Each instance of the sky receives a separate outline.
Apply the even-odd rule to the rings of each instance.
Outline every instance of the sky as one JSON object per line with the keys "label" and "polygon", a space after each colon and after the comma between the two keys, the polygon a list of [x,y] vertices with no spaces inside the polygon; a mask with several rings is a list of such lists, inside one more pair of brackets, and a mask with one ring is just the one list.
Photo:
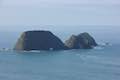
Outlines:
{"label": "sky", "polygon": [[41,25],[120,25],[120,0],[0,0],[0,26],[8,26],[19,25],[24,26]]}
{"label": "sky", "polygon": [[44,3],[45,4],[107,4],[105,5],[110,4],[120,4],[120,1],[118,0],[98,0],[100,1],[96,0],[2,0],[4,4],[13,6],[17,6],[26,5],[24,6],[29,5],[33,5],[31,6],[36,5],[40,5]]}

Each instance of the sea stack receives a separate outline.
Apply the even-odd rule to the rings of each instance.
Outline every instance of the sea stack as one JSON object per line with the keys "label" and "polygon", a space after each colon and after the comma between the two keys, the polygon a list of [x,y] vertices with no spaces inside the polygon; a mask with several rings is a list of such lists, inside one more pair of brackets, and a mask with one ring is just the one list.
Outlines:
{"label": "sea stack", "polygon": [[78,35],[72,35],[69,39],[65,41],[65,45],[70,49],[91,49],[96,46],[97,46],[97,44],[93,37],[89,34],[87,32],[83,32],[85,33],[82,33]]}
{"label": "sea stack", "polygon": [[64,44],[59,38],[49,31],[27,31],[23,33],[22,34],[18,40],[14,48],[14,50],[23,50],[27,51],[34,50],[64,50],[65,48]]}

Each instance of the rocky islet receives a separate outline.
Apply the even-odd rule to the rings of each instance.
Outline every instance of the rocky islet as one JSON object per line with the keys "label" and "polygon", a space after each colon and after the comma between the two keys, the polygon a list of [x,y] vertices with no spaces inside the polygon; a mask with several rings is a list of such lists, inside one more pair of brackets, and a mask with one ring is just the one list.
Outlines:
{"label": "rocky islet", "polygon": [[94,38],[89,34],[85,32],[86,33],[82,33],[78,35],[72,35],[69,39],[64,42],[66,43],[64,43],[55,35],[51,32],[49,31],[40,30],[36,31],[29,31],[23,32],[19,39],[18,40],[14,48],[14,50],[23,50],[27,51],[36,50],[63,50],[78,49],[91,49],[96,46],[97,46],[97,44]]}

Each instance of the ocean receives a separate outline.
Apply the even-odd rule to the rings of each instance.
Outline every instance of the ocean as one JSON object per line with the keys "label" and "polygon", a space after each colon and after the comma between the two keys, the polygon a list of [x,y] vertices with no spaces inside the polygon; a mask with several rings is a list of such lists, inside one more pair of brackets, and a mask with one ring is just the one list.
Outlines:
{"label": "ocean", "polygon": [[[9,50],[5,51],[1,50],[0,53],[0,80],[119,80],[120,78],[120,40],[118,27],[113,26],[113,27],[104,26],[102,27],[89,27],[89,29],[87,25],[87,27],[76,27],[68,29],[68,27],[63,28],[65,29],[60,28],[54,29],[49,28],[49,30],[50,30],[64,41],[72,34],[77,34],[83,32],[89,32],[96,40],[101,46],[96,47],[93,49],[83,50],[85,49],[71,50],[51,51],[39,51],[21,52]],[[0,47],[3,48],[8,48],[12,49],[17,39],[24,30],[20,30],[22,31],[1,31],[0,34],[1,37],[0,42]],[[105,45],[106,42],[110,43],[108,44],[110,45]],[[30,29],[25,29],[28,30]]]}

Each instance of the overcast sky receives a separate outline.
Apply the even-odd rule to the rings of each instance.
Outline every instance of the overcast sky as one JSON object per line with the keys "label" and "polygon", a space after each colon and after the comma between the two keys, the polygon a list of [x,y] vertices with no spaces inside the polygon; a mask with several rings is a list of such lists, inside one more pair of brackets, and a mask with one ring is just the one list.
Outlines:
{"label": "overcast sky", "polygon": [[0,25],[120,25],[120,0],[0,0]]}
{"label": "overcast sky", "polygon": [[16,5],[21,5],[19,6],[24,5],[37,5],[35,4],[41,5],[42,3],[49,4],[57,4],[55,3],[60,4],[120,4],[120,0],[3,0],[3,3],[7,5],[13,5],[11,6]]}

